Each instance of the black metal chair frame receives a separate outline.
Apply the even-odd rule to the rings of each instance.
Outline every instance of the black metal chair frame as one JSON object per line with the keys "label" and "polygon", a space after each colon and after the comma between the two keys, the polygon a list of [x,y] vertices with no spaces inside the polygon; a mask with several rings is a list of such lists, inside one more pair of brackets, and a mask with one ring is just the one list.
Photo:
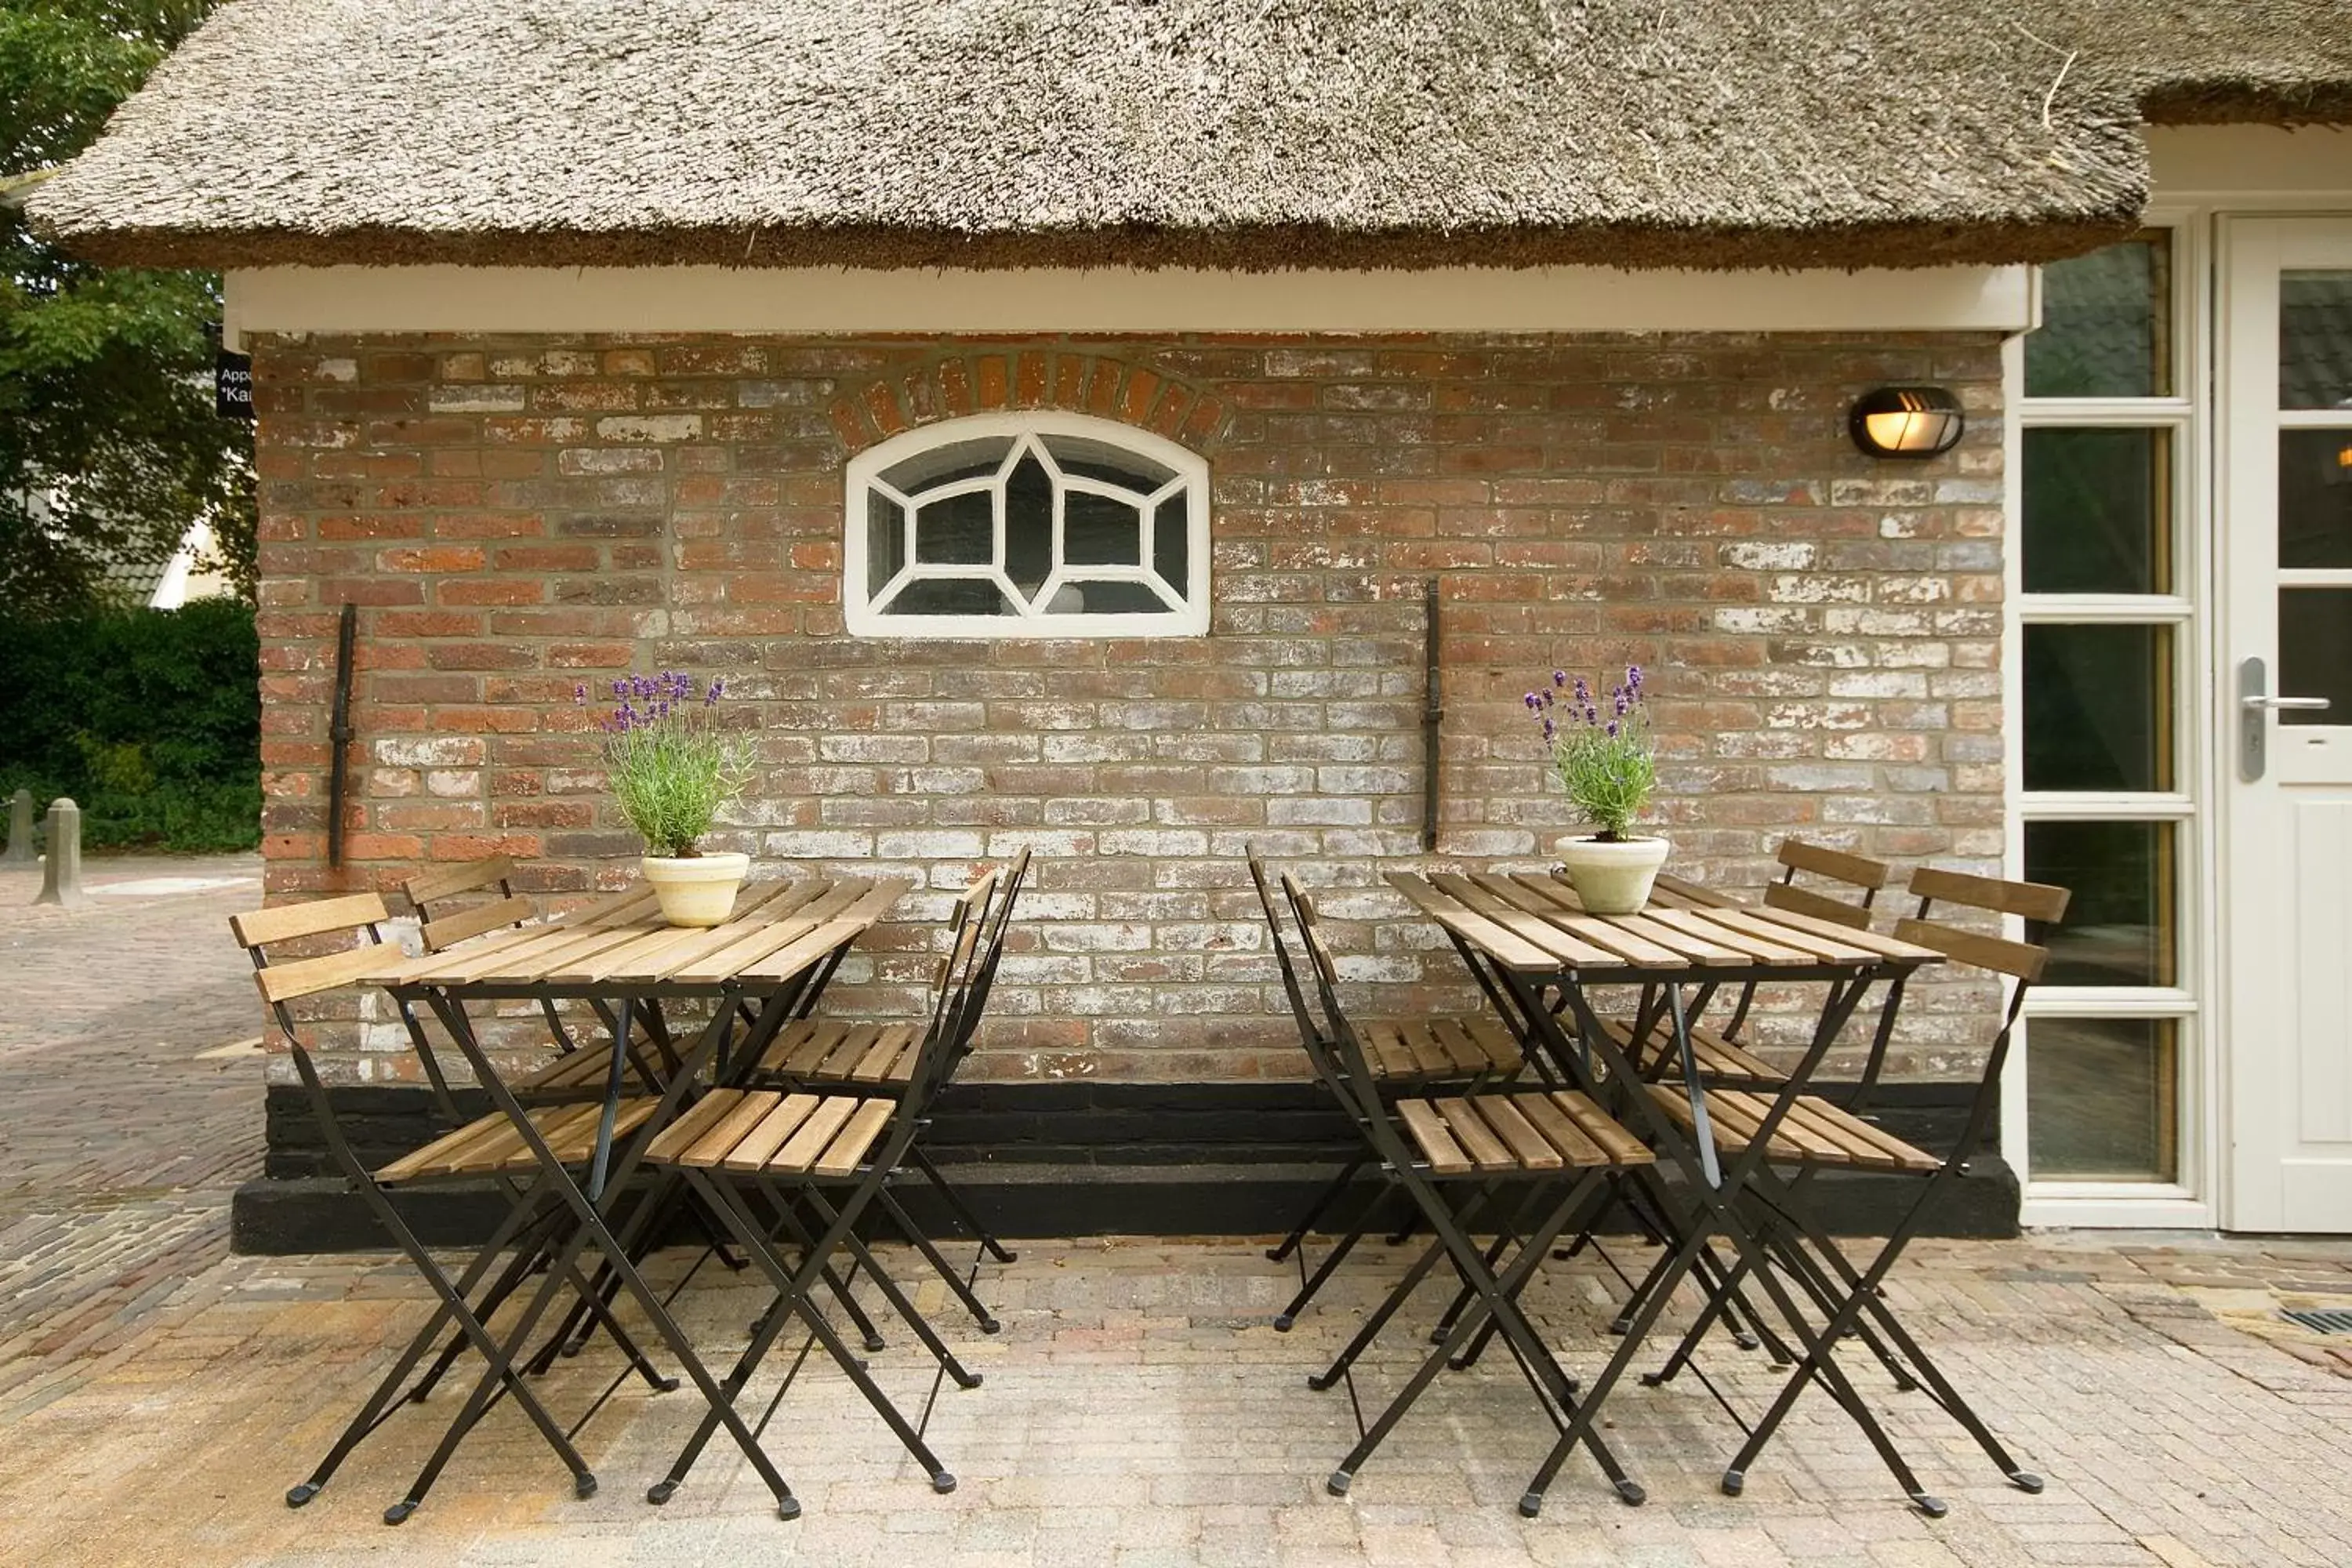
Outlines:
{"label": "black metal chair frame", "polygon": [[[1031,864],[1032,851],[1025,848],[1005,868],[986,873],[958,902],[954,930],[960,932],[967,921],[982,932],[977,968],[969,978],[970,994],[960,1001],[940,1072],[919,1097],[914,1095],[914,1083],[854,1083],[801,1079],[759,1068],[756,1057],[747,1056],[739,1082],[787,1087],[822,1095],[848,1093],[909,1100],[918,1135],[908,1150],[906,1163],[929,1184],[954,1217],[973,1237],[982,1254],[1007,1264],[1016,1259],[980,1219],[923,1148],[922,1134],[928,1132],[938,1097],[976,1047],[977,1033],[1004,950],[1006,934]],[[974,1291],[977,1266],[970,1272],[956,1268],[887,1186],[875,1200],[878,1210],[923,1256],[983,1333],[997,1334],[1003,1326]]]}
{"label": "black metal chair frame", "polygon": [[[949,1376],[963,1388],[978,1387],[982,1378],[964,1368],[855,1235],[856,1222],[898,1173],[924,1122],[923,1111],[979,1022],[1012,906],[1006,895],[991,923],[984,898],[976,912],[968,900],[957,905],[950,957],[941,963],[931,1017],[905,1091],[896,1100],[877,1146],[851,1179],[715,1170],[682,1163],[674,1166],[714,1210],[776,1289],[776,1296],[755,1324],[749,1342],[720,1386],[727,1408],[715,1405],[679,1453],[667,1477],[647,1491],[649,1502],[669,1501],[782,1331],[797,1317],[929,1474],[934,1491],[951,1492],[957,1484],[916,1426],[900,1414],[813,1302],[810,1293],[835,1251],[847,1247]],[[792,1230],[802,1253],[797,1268],[787,1268],[775,1252],[776,1226],[761,1223],[741,1194],[745,1186],[759,1194],[775,1216]],[[814,1235],[793,1216],[796,1203],[813,1209],[821,1230]],[[849,1186],[848,1195],[837,1204],[824,1195],[824,1186]],[[945,1268],[934,1250],[922,1248],[935,1268]]]}
{"label": "black metal chair frame", "polygon": [[[1332,1075],[1336,1089],[1359,1120],[1381,1163],[1382,1175],[1407,1194],[1435,1238],[1364,1328],[1343,1361],[1351,1361],[1443,1256],[1475,1296],[1478,1310],[1462,1314],[1326,1481],[1332,1495],[1346,1495],[1357,1472],[1479,1326],[1491,1319],[1548,1418],[1584,1446],[1626,1502],[1638,1505],[1645,1495],[1589,1419],[1576,1381],[1567,1374],[1517,1303],[1520,1293],[1569,1224],[1592,1214],[1622,1166],[1569,1166],[1559,1171],[1438,1179],[1406,1143],[1376,1089],[1363,1043],[1350,1025],[1336,991],[1337,965],[1321,942],[1310,900],[1286,875],[1281,883],[1309,957],[1323,1013],[1332,1025],[1341,1070]],[[1499,1274],[1471,1234],[1471,1223],[1491,1214],[1517,1238],[1517,1253]],[[1503,1205],[1497,1199],[1510,1187],[1519,1188],[1517,1205]],[[1449,1201],[1448,1193],[1467,1185],[1471,1192],[1460,1201]],[[1309,1382],[1322,1387],[1342,1368]]]}
{"label": "black metal chair frame", "polygon": [[[520,1279],[559,1254],[563,1226],[542,1179],[525,1184],[501,1174],[492,1184],[509,1203],[505,1217],[454,1282],[400,1216],[384,1186],[358,1157],[341,1126],[336,1109],[286,1003],[342,982],[332,979],[320,985],[266,998],[296,1067],[331,1160],[393,1241],[434,1290],[439,1305],[310,1476],[286,1494],[289,1507],[301,1507],[314,1498],[354,1449],[384,1423],[399,1404],[422,1401],[436,1378],[469,1348],[486,1356],[501,1394],[511,1392],[570,1470],[579,1496],[593,1495],[596,1479],[570,1443],[580,1426],[560,1428],[502,1357],[487,1331],[488,1320]],[[310,924],[290,934],[248,940],[243,916],[233,923],[259,978],[276,967],[266,951],[277,942],[364,930],[367,947],[383,946],[380,927],[389,918],[379,899],[370,893],[331,901],[354,916],[340,924]],[[658,1393],[676,1387],[675,1382],[656,1371],[625,1330],[598,1304],[588,1309],[610,1329],[631,1366]],[[457,1334],[428,1377],[396,1399],[412,1371],[450,1324]],[[593,1288],[573,1268],[551,1267],[551,1285],[569,1284],[585,1302],[593,1300]],[[386,1522],[398,1523],[414,1511],[425,1489],[415,1488],[386,1514]],[[464,1125],[439,1075],[432,1074],[438,1103],[453,1127]],[[510,1247],[514,1253],[507,1269],[483,1291],[494,1260]],[[433,1177],[401,1181],[401,1188],[432,1184]],[[468,1172],[455,1180],[478,1180]]]}
{"label": "black metal chair frame", "polygon": [[[2000,1076],[2024,1000],[2047,961],[2042,947],[1957,931],[1930,918],[1936,899],[1971,904],[1983,880],[1923,868],[1912,882],[1920,900],[1912,917],[1897,924],[1896,936],[1929,947],[1950,947],[1954,960],[1976,964],[2011,980],[2011,994],[1951,1152],[1920,1180],[1920,1189],[1868,1266],[1859,1269],[1814,1217],[1803,1199],[1822,1165],[1809,1163],[1785,1177],[1767,1159],[1751,1187],[1759,1233],[1769,1252],[1802,1282],[1826,1317],[1821,1337],[1822,1355],[1849,1335],[1864,1341],[1904,1392],[1919,1388],[1962,1427],[2011,1483],[2031,1494],[2044,1489],[2042,1477],[2021,1468],[1887,1304],[1880,1288],[1944,1191],[1962,1175],[1997,1116]],[[1749,1469],[1817,1370],[1811,1358],[1798,1364],[1724,1475],[1724,1490],[1737,1496]],[[2063,889],[2036,884],[1992,884],[1995,899],[2022,899],[2032,907],[2027,928],[2032,936],[2061,919],[2070,896]],[[1644,1383],[1664,1383],[1688,1363],[1707,1324],[1703,1313],[1658,1373],[1645,1375]],[[1941,1500],[1913,1487],[1912,1501],[1933,1518],[1945,1511]],[[1874,1081],[1885,1042],[1882,1030],[1868,1078]]]}
{"label": "black metal chair frame", "polygon": [[[1252,847],[1245,855],[1247,869],[1265,919],[1281,980],[1304,1048],[1318,1083],[1356,1124],[1360,1144],[1312,1201],[1281,1242],[1265,1252],[1269,1261],[1282,1262],[1300,1248],[1307,1234],[1366,1169],[1380,1158],[1354,1109],[1354,1098],[1336,1081],[1346,1071],[1337,1054],[1334,1033],[1319,1021],[1299,982],[1264,866]],[[1349,1229],[1334,1241],[1311,1274],[1302,1267],[1300,1289],[1272,1321],[1277,1331],[1287,1331],[1374,1225],[1377,1205],[1367,1205]],[[1515,1081],[1517,1074],[1489,1070],[1452,1078],[1433,1076],[1398,1086],[1395,1092],[1421,1092],[1434,1089],[1464,1094]],[[1418,1223],[1412,1216],[1389,1238],[1391,1246],[1402,1243]],[[1502,1002],[1485,975],[1473,969],[1473,977],[1498,1007]],[[1386,1097],[1376,1079],[1371,1090]]]}

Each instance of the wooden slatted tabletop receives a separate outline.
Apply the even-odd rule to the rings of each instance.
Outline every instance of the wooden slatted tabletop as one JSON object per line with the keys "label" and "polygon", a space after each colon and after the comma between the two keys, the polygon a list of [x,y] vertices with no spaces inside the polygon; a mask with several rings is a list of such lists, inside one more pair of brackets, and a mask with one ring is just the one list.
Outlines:
{"label": "wooden slatted tabletop", "polygon": [[715,988],[740,980],[788,980],[879,921],[913,884],[908,879],[806,878],[746,883],[727,922],[709,928],[679,928],[662,921],[650,889],[637,886],[551,922],[502,931],[420,958],[391,958],[354,978],[357,983],[394,986],[529,987],[549,993],[601,993],[652,986]]}
{"label": "wooden slatted tabletop", "polygon": [[1906,967],[1942,962],[1943,955],[1931,948],[1843,926],[1797,911],[1739,904],[1696,884],[1661,875],[1648,904],[1638,915],[1597,916],[1587,913],[1570,884],[1557,873],[1475,874],[1390,872],[1386,880],[1424,914],[1508,970],[1539,973],[1572,970],[1589,980],[1638,982],[1675,979],[1709,980],[1778,969],[1806,971],[1889,963]]}

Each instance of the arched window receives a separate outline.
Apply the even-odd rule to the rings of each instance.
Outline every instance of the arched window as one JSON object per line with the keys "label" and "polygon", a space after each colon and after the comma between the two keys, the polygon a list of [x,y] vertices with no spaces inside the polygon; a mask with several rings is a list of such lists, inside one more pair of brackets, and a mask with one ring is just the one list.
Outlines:
{"label": "arched window", "polygon": [[848,466],[845,584],[845,622],[854,635],[914,637],[1013,637],[1202,635],[1208,626],[1208,501],[1206,460],[1171,441],[1108,420],[1042,410],[954,419],[902,434],[859,454]]}

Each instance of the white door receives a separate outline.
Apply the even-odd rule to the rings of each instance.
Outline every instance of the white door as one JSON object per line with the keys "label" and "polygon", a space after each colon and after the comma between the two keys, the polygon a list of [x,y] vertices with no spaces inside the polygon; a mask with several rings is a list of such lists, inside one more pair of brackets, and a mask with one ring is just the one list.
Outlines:
{"label": "white door", "polygon": [[2221,721],[2227,741],[2221,933],[2228,981],[2224,1037],[2231,1152],[2226,1217],[2231,1229],[2352,1232],[2352,217],[2226,218],[2221,225],[2220,417]]}

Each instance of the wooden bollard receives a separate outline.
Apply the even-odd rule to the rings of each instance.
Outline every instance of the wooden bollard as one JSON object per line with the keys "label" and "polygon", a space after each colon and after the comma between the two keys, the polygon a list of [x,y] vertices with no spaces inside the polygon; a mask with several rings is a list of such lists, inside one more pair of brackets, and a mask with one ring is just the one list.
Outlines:
{"label": "wooden bollard", "polygon": [[80,815],[79,807],[69,797],[59,797],[50,805],[47,819],[47,849],[42,887],[35,904],[54,904],[68,908],[81,907],[89,899],[80,883]]}
{"label": "wooden bollard", "polygon": [[34,811],[31,792],[26,788],[19,788],[11,798],[8,837],[5,851],[0,851],[0,864],[30,866],[36,859],[33,845]]}

